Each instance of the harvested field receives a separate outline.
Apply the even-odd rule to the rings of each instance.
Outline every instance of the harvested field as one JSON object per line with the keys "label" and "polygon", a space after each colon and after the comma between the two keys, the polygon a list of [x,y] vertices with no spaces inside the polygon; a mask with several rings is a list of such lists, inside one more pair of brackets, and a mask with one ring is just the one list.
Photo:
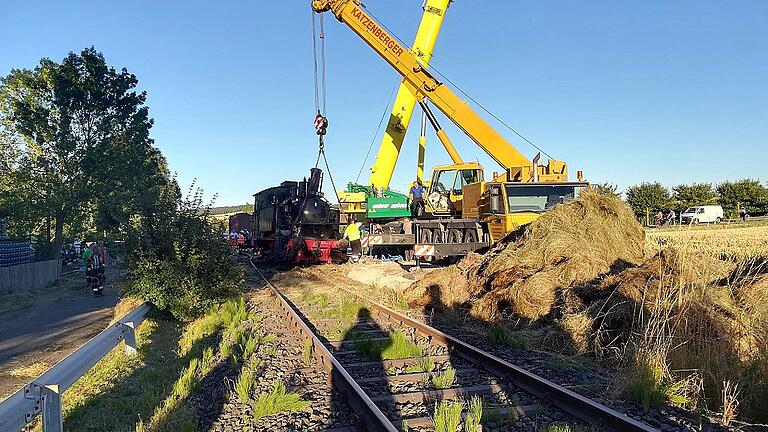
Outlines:
{"label": "harvested field", "polygon": [[671,247],[678,249],[697,251],[709,255],[726,258],[730,257],[747,258],[758,256],[768,257],[768,225],[750,225],[740,224],[735,225],[696,227],[685,226],[672,229],[661,230],[655,229],[648,231],[646,235],[646,250],[650,253],[655,253],[664,248]]}

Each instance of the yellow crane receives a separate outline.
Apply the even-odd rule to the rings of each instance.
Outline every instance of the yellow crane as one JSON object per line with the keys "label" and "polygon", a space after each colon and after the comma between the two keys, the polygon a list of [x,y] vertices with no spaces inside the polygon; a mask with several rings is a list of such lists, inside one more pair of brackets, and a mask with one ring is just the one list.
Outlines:
{"label": "yellow crane", "polygon": [[[410,216],[407,204],[407,196],[389,189],[392,176],[400,155],[404,140],[417,100],[404,81],[399,87],[375,161],[371,169],[371,173],[368,183],[364,185],[352,183],[338,195],[345,212],[362,214],[371,219],[390,219]],[[411,49],[418,62],[426,67],[431,59],[436,42],[448,9],[453,0],[425,0],[423,7],[423,15]],[[417,169],[417,178],[422,181],[426,145],[425,126],[423,118],[419,146]]]}
{"label": "yellow crane", "polygon": [[[435,77],[413,51],[404,46],[369,15],[359,0],[312,0],[312,7],[317,13],[330,12],[341,22],[345,24],[403,77],[403,84],[419,102],[453,161],[451,165],[440,166],[433,168],[426,201],[426,220],[416,220],[416,251],[426,250],[425,255],[442,257],[459,255],[488,246],[504,235],[535,219],[543,212],[576,196],[579,188],[587,186],[579,176],[579,182],[568,182],[567,163],[549,158],[546,164],[539,164],[539,154],[531,161],[512,145],[446,85]],[[429,103],[438,109],[504,169],[501,174],[495,173],[490,181],[485,181],[483,168],[480,164],[463,162],[427,104]]]}

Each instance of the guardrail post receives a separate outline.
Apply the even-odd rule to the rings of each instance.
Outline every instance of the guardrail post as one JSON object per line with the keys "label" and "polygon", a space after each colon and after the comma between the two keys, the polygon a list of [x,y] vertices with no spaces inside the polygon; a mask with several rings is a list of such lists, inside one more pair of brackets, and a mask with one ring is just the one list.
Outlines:
{"label": "guardrail post", "polygon": [[135,330],[135,326],[134,322],[123,322],[123,332],[125,344],[125,353],[131,355],[137,353],[137,348]]}
{"label": "guardrail post", "polygon": [[43,402],[43,408],[42,412],[43,422],[43,432],[63,432],[63,421],[61,397],[60,389],[59,385],[47,385],[41,388],[41,394]]}

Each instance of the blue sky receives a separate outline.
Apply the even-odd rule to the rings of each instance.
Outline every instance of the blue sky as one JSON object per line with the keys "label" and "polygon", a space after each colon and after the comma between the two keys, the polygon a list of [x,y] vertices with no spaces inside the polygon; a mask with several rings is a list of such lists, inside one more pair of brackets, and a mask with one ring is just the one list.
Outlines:
{"label": "blue sky", "polygon": [[[749,177],[768,180],[768,2],[763,0],[595,1],[546,1],[456,0],[449,9],[432,64],[468,93],[552,155],[569,163],[572,171],[583,170],[588,181],[617,183],[622,189],[642,181],[659,180],[668,185]],[[100,1],[1,1],[0,6],[0,76],[14,67],[33,67],[42,56],[60,60],[68,53],[93,45],[116,67],[126,67],[138,77],[156,123],[152,135],[185,186],[195,177],[207,193],[219,193],[218,205],[249,202],[251,194],[265,187],[304,176],[316,159],[317,143],[312,124],[314,107],[309,0],[262,1],[138,1],[117,3]],[[337,186],[355,180],[389,96],[399,77],[341,23],[327,17],[328,114],[331,124],[326,146]],[[367,0],[368,9],[400,37],[411,42],[421,15],[421,0]],[[415,173],[418,128],[411,128],[392,185],[402,190]],[[499,168],[445,119],[441,119],[465,160],[479,160],[489,173]],[[450,161],[436,139],[429,136],[427,167]],[[500,127],[501,133],[531,158],[536,151]],[[375,147],[360,178],[364,183],[375,153]]]}

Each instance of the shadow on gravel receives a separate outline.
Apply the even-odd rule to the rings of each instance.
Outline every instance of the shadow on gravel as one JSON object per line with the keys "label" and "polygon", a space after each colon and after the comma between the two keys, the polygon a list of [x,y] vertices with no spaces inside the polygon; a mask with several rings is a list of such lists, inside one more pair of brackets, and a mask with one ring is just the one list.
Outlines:
{"label": "shadow on gravel", "polygon": [[[347,371],[356,381],[365,380],[360,386],[373,400],[375,404],[397,427],[403,421],[399,416],[393,417],[393,413],[397,412],[394,401],[390,398],[387,381],[386,353],[394,344],[391,334],[370,318],[371,312],[365,307],[358,309],[354,323],[343,335],[340,347],[335,354]],[[358,415],[358,426],[365,429],[365,420],[360,417],[360,408],[350,402],[356,400],[352,395],[340,394],[339,390],[348,388],[339,375],[335,374],[332,376],[334,388],[338,390],[333,395],[342,398],[339,402],[346,404],[350,404]],[[375,377],[382,380],[372,381]]]}

